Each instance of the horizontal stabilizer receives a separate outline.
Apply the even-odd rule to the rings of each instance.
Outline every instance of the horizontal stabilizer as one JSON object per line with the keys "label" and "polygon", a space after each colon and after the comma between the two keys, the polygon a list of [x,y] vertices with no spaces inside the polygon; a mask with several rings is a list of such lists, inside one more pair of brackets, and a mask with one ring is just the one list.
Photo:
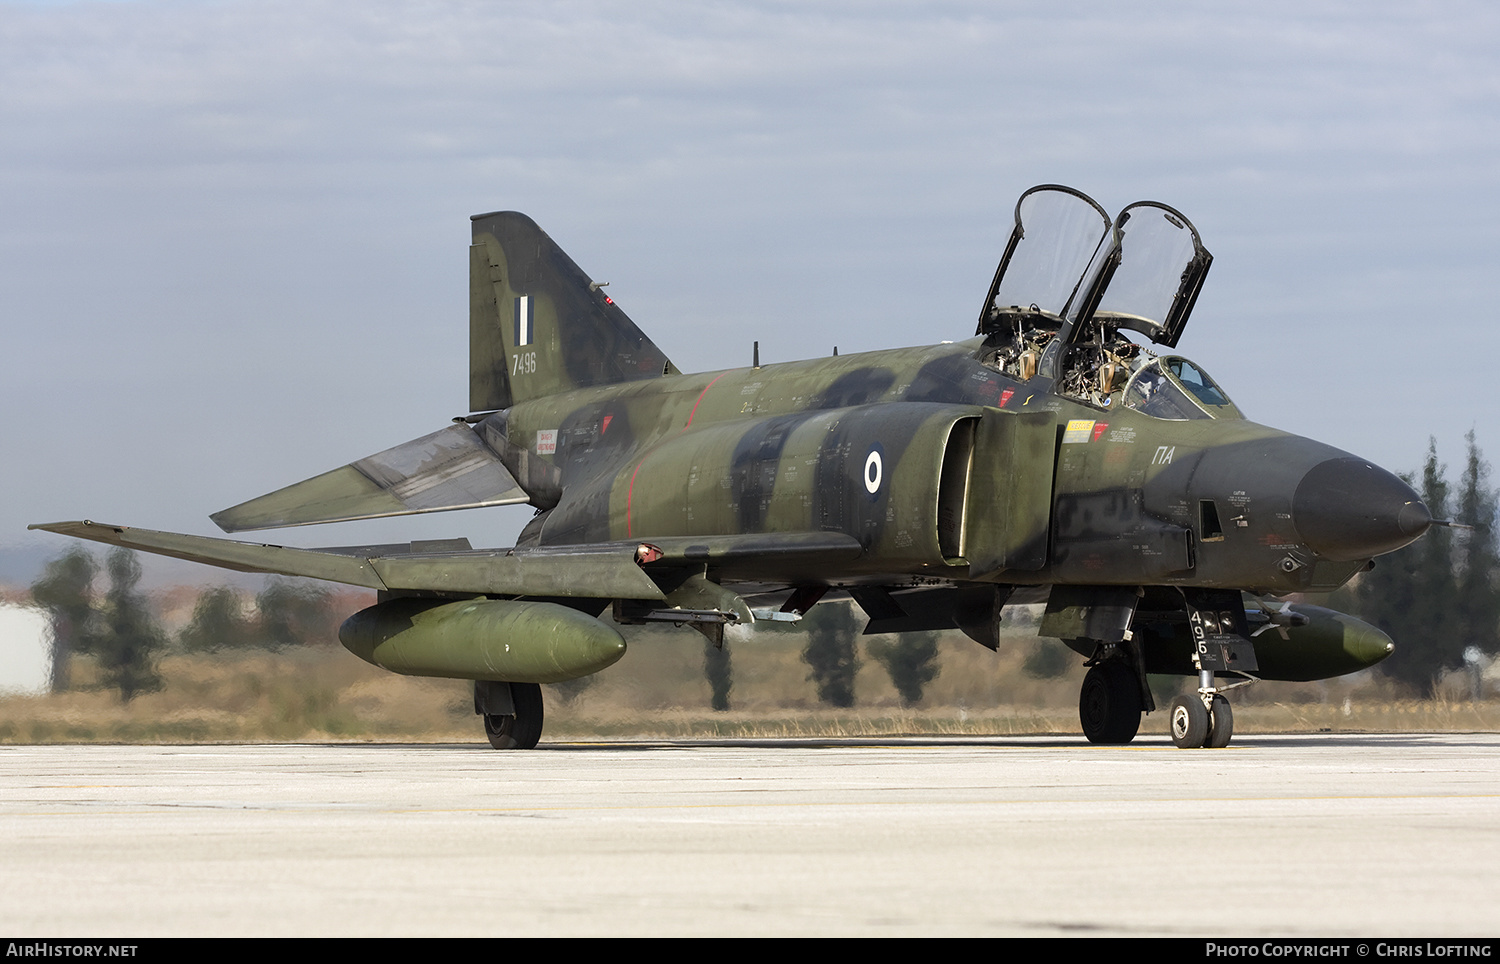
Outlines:
{"label": "horizontal stabilizer", "polygon": [[466,424],[457,424],[211,515],[212,520],[224,531],[229,532],[405,515],[527,502],[529,498],[492,450]]}
{"label": "horizontal stabilizer", "polygon": [[433,543],[313,549],[302,549],[140,529],[82,521],[29,526],[65,535],[240,571],[309,577],[379,590],[477,594],[515,597],[664,599],[664,594],[636,561],[636,544],[617,544],[607,547],[580,547],[573,551],[478,550],[426,551]]}

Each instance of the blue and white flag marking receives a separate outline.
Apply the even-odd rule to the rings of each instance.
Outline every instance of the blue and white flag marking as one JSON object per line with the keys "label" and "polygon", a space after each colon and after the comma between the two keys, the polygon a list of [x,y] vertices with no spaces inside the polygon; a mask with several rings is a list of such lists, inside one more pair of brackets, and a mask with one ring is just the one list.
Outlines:
{"label": "blue and white flag marking", "polygon": [[519,347],[531,344],[533,339],[533,329],[532,308],[529,296],[520,296],[515,299],[515,330],[514,346]]}

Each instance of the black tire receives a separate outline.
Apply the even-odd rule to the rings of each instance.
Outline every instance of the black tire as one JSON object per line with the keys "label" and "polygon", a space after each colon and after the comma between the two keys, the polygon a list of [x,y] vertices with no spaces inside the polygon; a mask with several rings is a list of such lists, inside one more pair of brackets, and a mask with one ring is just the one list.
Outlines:
{"label": "black tire", "polygon": [[1209,732],[1209,713],[1198,693],[1177,696],[1172,702],[1169,716],[1171,733],[1174,744],[1180,748],[1200,748],[1204,746]]}
{"label": "black tire", "polygon": [[1205,744],[1209,748],[1224,748],[1230,743],[1233,731],[1233,712],[1230,702],[1223,696],[1217,694],[1213,697],[1209,729]]}
{"label": "black tire", "polygon": [[516,715],[483,715],[486,734],[492,747],[503,750],[534,748],[539,741],[544,722],[544,709],[540,685],[533,683],[510,683],[511,694],[516,710]]}
{"label": "black tire", "polygon": [[1080,719],[1085,736],[1093,744],[1125,744],[1131,742],[1139,730],[1142,711],[1142,702],[1138,682],[1130,667],[1120,660],[1110,660],[1090,668],[1081,686],[1079,707]]}

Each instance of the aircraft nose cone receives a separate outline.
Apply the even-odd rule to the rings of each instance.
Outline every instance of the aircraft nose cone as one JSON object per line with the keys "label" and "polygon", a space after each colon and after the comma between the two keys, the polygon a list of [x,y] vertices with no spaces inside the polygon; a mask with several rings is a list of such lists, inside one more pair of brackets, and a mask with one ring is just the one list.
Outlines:
{"label": "aircraft nose cone", "polygon": [[1292,506],[1293,523],[1307,545],[1323,557],[1337,561],[1355,561],[1398,549],[1415,540],[1433,524],[1432,516],[1415,491],[1398,477],[1361,458],[1347,457],[1324,460],[1307,472],[1296,489]]}

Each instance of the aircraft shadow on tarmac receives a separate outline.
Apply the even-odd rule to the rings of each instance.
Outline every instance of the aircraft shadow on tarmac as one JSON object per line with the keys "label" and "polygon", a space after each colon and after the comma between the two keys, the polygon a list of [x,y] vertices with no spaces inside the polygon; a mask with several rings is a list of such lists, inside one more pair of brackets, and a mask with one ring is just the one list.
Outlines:
{"label": "aircraft shadow on tarmac", "polygon": [[[989,748],[997,751],[1051,749],[1075,752],[1081,749],[1114,750],[1163,750],[1173,748],[1172,740],[1167,734],[1151,734],[1128,746],[1091,746],[1083,737],[1031,736],[947,737],[800,737],[610,740],[539,743],[536,750],[555,752],[655,752],[663,750],[730,749],[777,749],[798,750],[899,747],[909,749]],[[1242,735],[1233,746],[1240,750],[1298,745],[1315,749],[1358,748],[1376,744],[1385,749],[1425,749],[1440,744],[1446,748],[1488,748],[1493,745],[1473,734],[1415,733],[1310,734],[1276,734]],[[489,749],[488,743],[328,743],[309,746],[331,749],[363,748],[422,749],[433,751],[475,752]]]}

